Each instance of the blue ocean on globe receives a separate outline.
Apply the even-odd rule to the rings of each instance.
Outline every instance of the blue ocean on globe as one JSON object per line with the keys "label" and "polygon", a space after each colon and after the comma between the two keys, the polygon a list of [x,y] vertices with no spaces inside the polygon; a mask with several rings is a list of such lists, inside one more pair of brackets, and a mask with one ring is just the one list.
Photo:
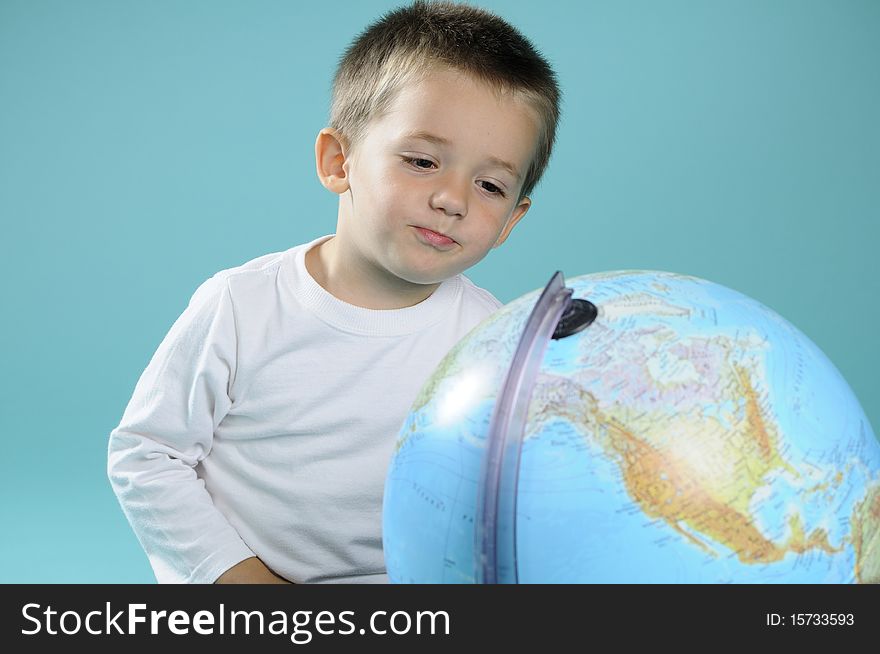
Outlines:
{"label": "blue ocean on globe", "polygon": [[[880,445],[853,391],[827,357],[799,330],[764,305],[735,291],[703,279],[657,271],[621,271],[580,276],[566,281],[573,298],[589,300],[599,310],[594,322],[577,334],[546,343],[536,380],[526,391],[529,408],[522,432],[515,501],[515,569],[519,583],[880,583]],[[487,435],[499,397],[525,325],[540,296],[540,288],[505,306],[472,331],[444,359],[422,389],[401,430],[387,476],[383,510],[383,538],[387,570],[392,583],[473,583],[479,581],[478,533]]]}

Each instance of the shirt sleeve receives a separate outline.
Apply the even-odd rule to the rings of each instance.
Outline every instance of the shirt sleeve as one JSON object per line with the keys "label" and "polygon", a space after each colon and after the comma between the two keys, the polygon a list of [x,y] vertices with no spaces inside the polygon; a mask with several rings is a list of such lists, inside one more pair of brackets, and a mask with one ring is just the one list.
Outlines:
{"label": "shirt sleeve", "polygon": [[211,450],[214,431],[231,406],[230,393],[236,370],[236,327],[234,310],[226,277],[217,274],[199,287],[160,345],[138,381],[119,425],[111,432],[108,447],[108,474],[113,490],[146,553],[159,583],[210,583],[235,564],[254,555],[214,503],[194,468]]}

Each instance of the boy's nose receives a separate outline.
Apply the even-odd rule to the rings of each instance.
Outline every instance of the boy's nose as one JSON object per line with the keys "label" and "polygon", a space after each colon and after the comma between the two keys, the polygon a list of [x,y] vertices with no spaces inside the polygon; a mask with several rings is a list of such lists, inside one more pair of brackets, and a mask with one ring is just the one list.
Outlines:
{"label": "boy's nose", "polygon": [[456,215],[462,217],[466,217],[468,205],[467,200],[470,181],[461,179],[454,179],[453,176],[447,176],[433,193],[430,199],[430,204],[433,209],[441,210],[448,215]]}

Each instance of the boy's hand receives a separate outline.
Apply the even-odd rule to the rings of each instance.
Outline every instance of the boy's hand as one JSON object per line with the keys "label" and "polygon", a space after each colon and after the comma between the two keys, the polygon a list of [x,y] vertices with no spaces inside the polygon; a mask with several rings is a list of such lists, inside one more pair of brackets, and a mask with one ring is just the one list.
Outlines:
{"label": "boy's hand", "polygon": [[235,565],[221,575],[214,583],[219,584],[286,584],[291,583],[272,572],[261,560],[256,557],[251,557]]}

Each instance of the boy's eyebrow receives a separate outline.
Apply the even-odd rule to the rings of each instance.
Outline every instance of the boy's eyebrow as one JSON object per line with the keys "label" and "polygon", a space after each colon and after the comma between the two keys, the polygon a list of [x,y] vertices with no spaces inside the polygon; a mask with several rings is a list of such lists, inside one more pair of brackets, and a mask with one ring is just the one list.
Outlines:
{"label": "boy's eyebrow", "polygon": [[[451,141],[445,138],[423,130],[416,130],[407,132],[402,135],[402,140],[409,139],[421,139],[438,145],[445,146],[451,145]],[[520,181],[520,174],[514,165],[504,160],[494,156],[491,156],[486,159],[490,163],[506,170],[513,175],[516,180]]]}

